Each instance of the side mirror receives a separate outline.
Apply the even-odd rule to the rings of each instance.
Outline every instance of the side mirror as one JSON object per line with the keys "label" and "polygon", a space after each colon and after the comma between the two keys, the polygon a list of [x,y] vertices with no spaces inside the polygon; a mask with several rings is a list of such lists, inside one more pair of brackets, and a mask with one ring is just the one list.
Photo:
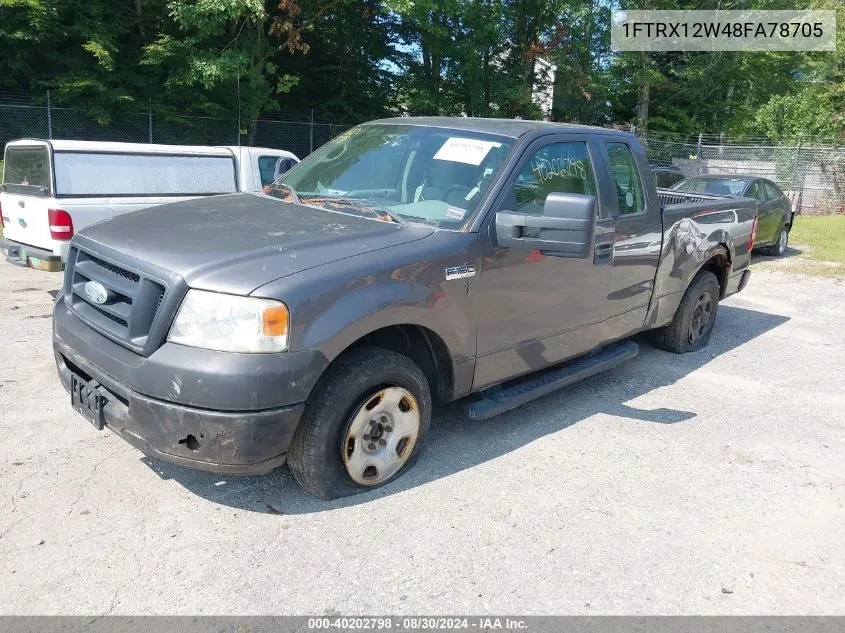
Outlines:
{"label": "side mirror", "polygon": [[[496,213],[496,229],[497,239],[500,246],[521,248],[527,250],[537,249],[545,254],[564,257],[584,257],[589,253],[594,234],[597,202],[596,197],[572,193],[550,193],[546,198],[542,217],[520,213],[500,212]],[[525,228],[536,229],[531,233],[540,237],[525,236]]]}

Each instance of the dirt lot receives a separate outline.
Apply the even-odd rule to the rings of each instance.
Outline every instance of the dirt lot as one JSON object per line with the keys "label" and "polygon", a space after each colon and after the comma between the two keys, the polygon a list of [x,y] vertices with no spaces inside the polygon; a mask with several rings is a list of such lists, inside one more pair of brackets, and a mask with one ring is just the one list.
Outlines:
{"label": "dirt lot", "polygon": [[469,422],[455,404],[436,411],[427,449],[413,471],[385,489],[329,504],[301,494],[285,470],[262,478],[228,478],[187,471],[146,458],[109,432],[97,432],[73,411],[55,375],[50,342],[51,302],[60,276],[0,265],[0,613],[34,614],[497,613],[672,614],[845,614],[845,363],[845,285],[838,281],[756,272],[746,291],[722,304],[711,346],[701,352],[676,357],[644,345],[638,358],[620,368],[486,422]]}

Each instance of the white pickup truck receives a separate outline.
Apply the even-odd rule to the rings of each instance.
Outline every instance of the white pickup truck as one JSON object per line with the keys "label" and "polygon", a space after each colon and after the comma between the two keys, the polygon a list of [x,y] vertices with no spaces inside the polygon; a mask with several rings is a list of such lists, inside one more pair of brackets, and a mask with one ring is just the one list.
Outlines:
{"label": "white pickup truck", "polygon": [[55,140],[21,139],[8,143],[5,149],[3,183],[0,187],[0,214],[3,230],[0,247],[9,262],[46,270],[61,270],[74,232],[101,220],[139,209],[197,197],[238,192],[260,191],[299,161],[294,154],[282,150],[252,147],[214,147]]}

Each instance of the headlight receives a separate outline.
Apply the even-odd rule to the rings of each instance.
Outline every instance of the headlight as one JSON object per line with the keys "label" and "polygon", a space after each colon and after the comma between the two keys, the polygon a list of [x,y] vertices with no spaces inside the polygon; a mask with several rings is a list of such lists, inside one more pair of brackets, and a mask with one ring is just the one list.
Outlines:
{"label": "headlight", "polygon": [[288,324],[288,309],[282,302],[265,299],[230,295],[190,289],[183,301],[168,335],[168,341],[188,346],[221,351],[252,353],[280,352],[287,350]]}

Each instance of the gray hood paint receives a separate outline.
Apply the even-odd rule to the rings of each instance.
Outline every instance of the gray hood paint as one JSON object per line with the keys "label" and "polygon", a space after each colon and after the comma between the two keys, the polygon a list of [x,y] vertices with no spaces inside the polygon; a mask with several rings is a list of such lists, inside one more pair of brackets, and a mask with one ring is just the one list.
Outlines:
{"label": "gray hood paint", "polygon": [[266,196],[246,193],[203,198],[153,207],[122,215],[87,227],[79,233],[83,237],[182,276],[190,287],[220,292],[245,295],[270,282],[323,264],[421,239],[434,233],[434,228],[412,224],[398,224],[310,207],[286,203]]}

